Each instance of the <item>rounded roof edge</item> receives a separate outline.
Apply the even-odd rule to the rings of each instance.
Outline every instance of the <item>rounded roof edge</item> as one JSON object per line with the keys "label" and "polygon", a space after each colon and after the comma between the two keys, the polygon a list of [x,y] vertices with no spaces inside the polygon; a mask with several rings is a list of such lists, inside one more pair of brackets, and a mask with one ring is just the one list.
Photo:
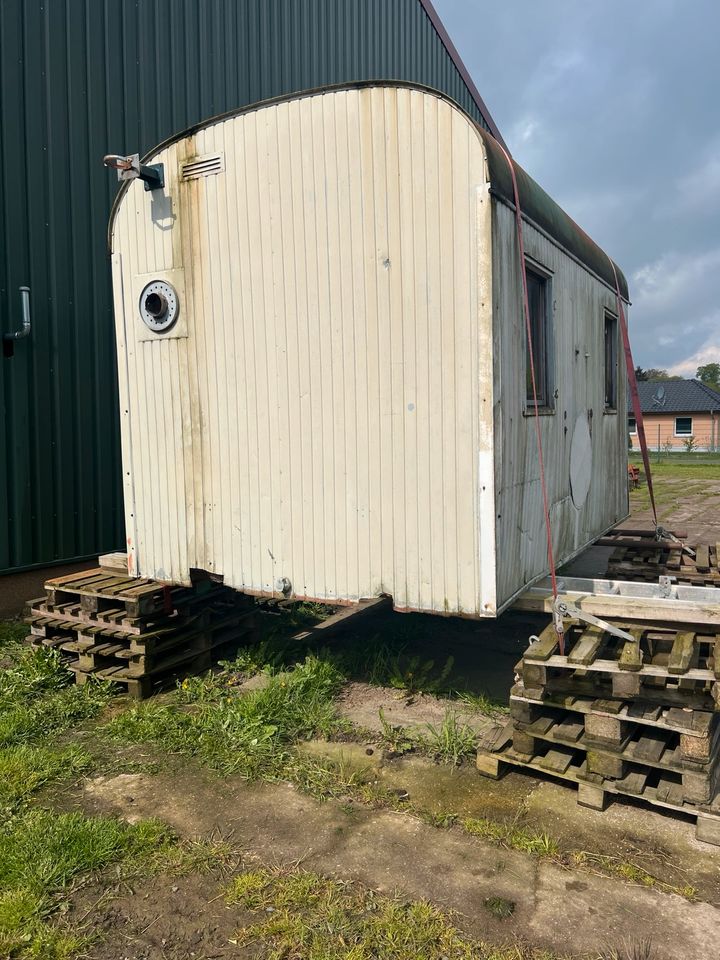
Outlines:
{"label": "rounded roof edge", "polygon": [[[513,158],[522,213],[546,232],[614,290],[616,286],[613,265],[616,271],[620,294],[625,301],[629,301],[629,292],[626,277],[621,269],[550,196]],[[514,194],[512,180],[506,157],[497,141],[480,126],[476,126],[486,147],[491,187],[505,200],[514,206]]]}
{"label": "rounded roof edge", "polygon": [[[456,101],[443,92],[422,84],[400,81],[364,81],[331,85],[292,93],[246,105],[199,122],[162,141],[143,156],[142,162],[147,163],[160,151],[202,129],[238,116],[290,101],[347,90],[377,88],[397,88],[415,90],[429,94],[449,103],[462,114],[478,133],[486,148],[491,189],[514,207],[514,194],[512,180],[503,149],[490,132],[486,130]],[[518,163],[513,159],[523,215],[540,227],[591,271],[615,290],[613,261]],[[115,217],[123,197],[132,181],[124,181],[117,192],[110,213],[107,236],[107,252],[112,253],[112,239]],[[628,302],[629,298],[627,281],[622,270],[615,264],[620,294]]]}

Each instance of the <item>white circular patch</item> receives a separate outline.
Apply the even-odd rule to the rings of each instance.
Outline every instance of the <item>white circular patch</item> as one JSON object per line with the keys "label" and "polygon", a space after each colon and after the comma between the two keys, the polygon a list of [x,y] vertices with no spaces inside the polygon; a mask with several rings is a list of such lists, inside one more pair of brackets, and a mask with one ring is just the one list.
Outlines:
{"label": "white circular patch", "polygon": [[579,509],[584,505],[590,488],[592,472],[592,443],[587,416],[583,412],[577,418],[573,432],[570,454],[570,483],[572,499],[575,507]]}

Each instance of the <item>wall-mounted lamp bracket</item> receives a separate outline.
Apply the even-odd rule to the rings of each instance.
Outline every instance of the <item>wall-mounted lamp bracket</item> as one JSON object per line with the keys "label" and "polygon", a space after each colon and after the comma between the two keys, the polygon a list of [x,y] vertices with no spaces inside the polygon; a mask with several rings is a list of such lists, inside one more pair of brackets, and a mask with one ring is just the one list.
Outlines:
{"label": "wall-mounted lamp bracket", "polygon": [[139,154],[129,155],[130,156],[112,155],[106,155],[102,161],[107,168],[116,169],[119,181],[138,179],[144,180],[145,191],[150,191],[164,188],[164,164],[146,165],[141,163]]}

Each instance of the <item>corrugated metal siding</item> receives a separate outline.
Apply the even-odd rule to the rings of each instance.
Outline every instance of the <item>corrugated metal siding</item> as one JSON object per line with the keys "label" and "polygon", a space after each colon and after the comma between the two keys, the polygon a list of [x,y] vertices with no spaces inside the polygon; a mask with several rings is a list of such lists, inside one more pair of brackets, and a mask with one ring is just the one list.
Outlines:
{"label": "corrugated metal siding", "polygon": [[[291,100],[213,124],[161,152],[173,204],[172,217],[153,219],[153,200],[136,181],[121,201],[113,234],[129,547],[138,574],[183,582],[193,566],[223,575],[226,583],[252,592],[273,594],[278,578],[288,577],[297,596],[346,600],[389,592],[399,608],[483,615],[494,611],[494,552],[490,233],[490,216],[482,140],[464,114],[434,95],[402,88],[365,88]],[[138,295],[153,272],[182,286],[184,324],[164,336],[148,335],[137,313]],[[218,152],[224,155],[225,173],[183,182],[176,179],[183,159]]]}
{"label": "corrugated metal siding", "polygon": [[32,291],[33,334],[18,345],[13,360],[0,360],[0,448],[6,455],[0,470],[0,571],[114,548],[122,539],[119,448],[109,272],[104,249],[105,226],[116,184],[99,162],[105,152],[144,152],[172,134],[206,118],[259,100],[330,83],[369,79],[401,79],[427,84],[451,96],[482,123],[475,103],[418,0],[85,0],[3,0],[0,11],[0,320],[3,331],[18,327],[18,285],[28,284]]}

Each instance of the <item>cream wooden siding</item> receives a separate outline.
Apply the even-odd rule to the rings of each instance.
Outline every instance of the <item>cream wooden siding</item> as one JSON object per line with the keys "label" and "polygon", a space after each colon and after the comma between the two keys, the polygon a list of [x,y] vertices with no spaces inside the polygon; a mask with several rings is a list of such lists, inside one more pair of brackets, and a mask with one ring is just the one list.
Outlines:
{"label": "cream wooden siding", "polygon": [[[622,350],[618,342],[618,413],[604,413],[604,310],[617,314],[615,294],[527,222],[524,228],[526,254],[551,273],[552,321],[553,336],[549,348],[554,366],[555,412],[540,418],[556,563],[560,565],[628,514],[626,401],[626,380]],[[534,419],[523,415],[525,396],[525,335],[514,211],[498,201],[493,206],[493,230],[495,394],[497,541],[502,545],[498,557],[498,606],[503,606],[529,582],[548,571],[546,540]],[[583,412],[591,425],[592,454],[590,488],[584,505],[578,509],[572,501],[570,485],[570,453],[574,426]]]}
{"label": "cream wooden siding", "polygon": [[[491,236],[491,219],[482,141],[461,111],[429,93],[384,87],[328,93],[285,102],[210,125],[156,155],[165,167],[171,204],[165,205],[135,181],[115,218],[113,245],[128,543],[135,573],[185,583],[192,567],[220,574],[228,585],[266,595],[286,576],[297,596],[345,601],[389,592],[398,608],[479,615],[495,612]],[[181,324],[168,335],[148,335],[138,318],[137,298],[144,282],[155,277],[173,279],[181,293]],[[224,173],[179,183],[177,170],[184,159],[217,153],[224,157]]]}

